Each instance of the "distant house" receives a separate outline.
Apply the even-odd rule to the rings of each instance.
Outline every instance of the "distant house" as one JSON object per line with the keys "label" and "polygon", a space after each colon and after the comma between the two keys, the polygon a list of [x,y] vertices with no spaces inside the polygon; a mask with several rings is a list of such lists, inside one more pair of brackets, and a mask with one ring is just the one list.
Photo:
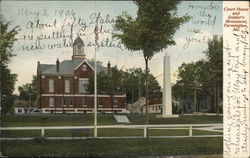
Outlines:
{"label": "distant house", "polygon": [[[146,102],[144,97],[142,97],[136,101],[128,106],[128,110],[132,112],[133,113],[146,113],[146,108],[145,104]],[[150,99],[148,103],[148,113],[156,113],[158,114],[162,112],[162,99],[158,98],[153,98],[155,99]]]}
{"label": "distant house", "polygon": [[[84,43],[80,37],[77,37],[73,44],[73,55],[71,60],[65,60],[61,62],[57,58],[56,64],[41,64],[38,60],[37,72],[38,84],[39,106],[43,111],[45,113],[61,113],[65,112],[70,113],[92,113],[94,109],[94,94],[91,94],[88,89],[90,76],[94,73],[94,62],[86,59],[84,49]],[[96,96],[99,98],[97,100],[98,112],[112,113],[111,112],[117,113],[121,112],[125,110],[126,99],[126,95],[115,95],[112,99],[109,95],[104,94]],[[110,68],[110,62],[106,68],[98,64],[97,69],[97,73],[104,71],[108,72]]]}
{"label": "distant house", "polygon": [[140,98],[136,101],[131,104],[128,104],[128,110],[132,112],[133,113],[142,113],[141,108],[142,110],[142,108],[145,104],[145,99],[146,98],[142,97]]}
{"label": "distant house", "polygon": [[[154,113],[161,114],[162,112],[162,99],[160,98],[153,98],[155,99],[150,99],[148,103],[148,113]],[[143,106],[142,108],[142,112],[145,113],[146,113],[146,106]]]}
{"label": "distant house", "polygon": [[[208,99],[210,98],[206,96],[202,96],[198,98],[197,99],[197,104],[195,105],[196,109],[195,111],[198,112],[210,112],[212,107],[211,106],[211,100]],[[193,113],[192,110],[192,106],[194,106],[194,98],[189,96],[185,97],[187,98],[182,99],[181,98],[178,104],[178,105],[180,112],[185,113]]]}

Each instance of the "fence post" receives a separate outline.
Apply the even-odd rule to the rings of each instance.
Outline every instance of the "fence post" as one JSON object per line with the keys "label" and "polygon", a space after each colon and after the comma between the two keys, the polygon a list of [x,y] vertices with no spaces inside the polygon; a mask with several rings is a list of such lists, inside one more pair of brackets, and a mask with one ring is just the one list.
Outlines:
{"label": "fence post", "polygon": [[189,136],[192,137],[193,136],[192,129],[192,125],[190,125],[189,128]]}
{"label": "fence post", "polygon": [[147,128],[145,124],[144,129],[144,138],[147,138]]}
{"label": "fence post", "polygon": [[41,137],[44,137],[45,135],[45,129],[43,127],[41,130]]}

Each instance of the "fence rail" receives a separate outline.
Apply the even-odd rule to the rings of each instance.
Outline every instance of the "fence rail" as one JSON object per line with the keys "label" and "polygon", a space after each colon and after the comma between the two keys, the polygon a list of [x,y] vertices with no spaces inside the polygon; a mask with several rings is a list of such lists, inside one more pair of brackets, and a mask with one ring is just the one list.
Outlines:
{"label": "fence rail", "polygon": [[[143,129],[144,133],[143,137],[138,136],[108,137],[97,137],[100,138],[136,138],[138,137],[147,138],[148,134],[148,129],[159,129],[157,130],[166,129],[187,129],[190,131],[189,132],[188,136],[150,136],[150,138],[157,138],[184,137],[220,137],[223,135],[198,135],[194,136],[193,134],[193,130],[213,131],[216,132],[222,132],[224,131],[216,130],[212,130],[208,128],[222,128],[223,124],[174,124],[170,125],[160,124],[158,125],[101,125],[96,127],[99,129],[107,129],[118,128],[137,129]],[[40,130],[41,132],[41,137],[45,137],[45,131],[46,130],[53,130],[72,129],[92,129],[95,127],[93,126],[49,126],[45,127],[1,127],[0,130],[3,131],[22,130]],[[2,140],[11,140],[11,138],[0,138]],[[23,138],[23,140],[27,140],[30,138]],[[61,137],[61,138],[70,138],[71,137]],[[56,137],[50,137],[51,138],[55,138]],[[60,137],[57,137],[59,140],[60,138]],[[87,137],[90,138],[94,138],[92,137]],[[49,137],[46,137],[46,138],[50,138]]]}

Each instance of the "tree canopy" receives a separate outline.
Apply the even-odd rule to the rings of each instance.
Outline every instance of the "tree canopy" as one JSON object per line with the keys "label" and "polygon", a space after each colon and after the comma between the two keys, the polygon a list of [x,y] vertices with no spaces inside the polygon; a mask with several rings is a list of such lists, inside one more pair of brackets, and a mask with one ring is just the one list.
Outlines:
{"label": "tree canopy", "polygon": [[114,27],[116,30],[120,32],[113,35],[114,38],[118,38],[124,45],[128,49],[134,51],[142,51],[145,59],[147,60],[152,58],[154,54],[166,48],[171,45],[175,45],[174,35],[177,30],[182,24],[188,20],[188,17],[184,16],[185,17],[177,17],[176,14],[177,10],[177,6],[181,1],[152,1],[136,0],[133,2],[138,6],[137,16],[134,20],[126,11],[121,15],[117,17],[116,23]]}
{"label": "tree canopy", "polygon": [[[109,75],[107,72],[101,71],[101,72],[97,74],[97,80],[98,88],[97,90],[98,94],[107,94],[111,96],[119,94],[126,94],[128,104],[129,103],[131,103],[135,101],[140,97],[144,95],[145,95],[145,86],[143,85],[145,82],[145,73],[141,68],[137,68],[127,69],[126,71],[120,70],[116,68],[111,68],[111,72]],[[158,82],[155,77],[151,74],[149,74],[149,87],[150,91],[149,94],[149,98],[157,98],[161,97],[161,88]],[[92,94],[94,90],[94,78],[93,74],[90,78],[90,80],[88,89]]]}
{"label": "tree canopy", "polygon": [[16,39],[15,37],[18,31],[18,27],[13,27],[15,28],[10,29],[10,23],[5,21],[2,16],[1,14],[0,17],[0,88],[1,92],[0,95],[2,110],[3,114],[9,112],[13,104],[13,96],[12,94],[15,88],[14,88],[17,76],[16,74],[12,74],[10,68],[9,70],[8,65],[10,62],[12,57],[14,56],[13,51],[13,46],[14,42]]}
{"label": "tree canopy", "polygon": [[31,83],[27,83],[23,85],[18,87],[19,95],[19,99],[27,101],[29,101],[29,94],[30,96],[31,101],[35,102],[34,101],[36,100],[37,96],[37,76],[33,76]]}
{"label": "tree canopy", "polygon": [[148,124],[148,78],[148,74],[149,70],[148,61],[151,60],[154,55],[167,47],[175,44],[174,37],[175,33],[179,27],[190,18],[186,16],[181,17],[177,17],[177,7],[180,1],[168,1],[166,0],[156,1],[134,0],[134,2],[138,8],[137,12],[137,16],[134,20],[128,13],[124,12],[121,16],[118,16],[114,27],[119,33],[114,34],[113,37],[119,39],[126,49],[133,51],[142,51],[145,62],[145,89],[146,107],[145,124]]}
{"label": "tree canopy", "polygon": [[213,105],[210,112],[215,112],[219,113],[219,105],[222,101],[222,97],[223,69],[223,42],[222,37],[214,36],[213,39],[208,41],[208,49],[204,52],[206,56],[205,58],[200,60],[196,62],[187,63],[183,63],[178,69],[178,76],[176,84],[173,85],[173,96],[176,98],[180,97],[182,100],[188,97],[193,97],[193,90],[198,88],[197,95],[198,99],[205,96],[209,98],[210,102],[210,105]]}

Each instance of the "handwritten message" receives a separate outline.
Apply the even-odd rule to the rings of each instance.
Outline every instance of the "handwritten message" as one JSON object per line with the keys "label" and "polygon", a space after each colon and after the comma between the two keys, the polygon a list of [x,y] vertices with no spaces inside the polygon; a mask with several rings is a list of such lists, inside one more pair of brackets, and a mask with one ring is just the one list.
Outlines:
{"label": "handwritten message", "polygon": [[[85,46],[89,47],[93,46],[102,47],[111,47],[123,49],[121,43],[112,39],[111,34],[114,33],[114,29],[110,26],[115,23],[115,19],[108,14],[103,14],[100,12],[94,12],[84,16],[84,17],[77,15],[74,10],[66,10],[62,9],[54,10],[41,9],[37,10],[21,8],[17,10],[17,16],[26,20],[21,24],[21,29],[26,31],[22,31],[19,36],[19,40],[23,41],[22,43],[21,50],[25,51],[29,51],[49,49],[63,48],[72,47],[73,41],[75,37],[79,36],[84,39]],[[94,30],[96,25],[98,25],[97,34],[100,39],[97,44],[94,42],[95,36]]]}
{"label": "handwritten message", "polygon": [[195,44],[207,44],[207,42],[210,38],[209,35],[203,30],[210,29],[215,29],[215,25],[217,22],[217,17],[215,14],[220,8],[213,2],[211,2],[207,5],[199,5],[195,3],[189,3],[186,8],[187,12],[186,15],[191,17],[191,18],[187,25],[187,35],[185,38],[185,42],[183,46],[183,49],[185,49],[189,47],[190,45]]}
{"label": "handwritten message", "polygon": [[[250,110],[249,105],[249,27],[249,10],[241,7],[231,7],[230,2],[228,7],[226,4],[224,7],[224,32],[223,30],[224,38],[224,157],[248,157],[250,154],[249,133],[250,127],[249,114]],[[236,20],[230,20],[232,19],[238,19]]]}

